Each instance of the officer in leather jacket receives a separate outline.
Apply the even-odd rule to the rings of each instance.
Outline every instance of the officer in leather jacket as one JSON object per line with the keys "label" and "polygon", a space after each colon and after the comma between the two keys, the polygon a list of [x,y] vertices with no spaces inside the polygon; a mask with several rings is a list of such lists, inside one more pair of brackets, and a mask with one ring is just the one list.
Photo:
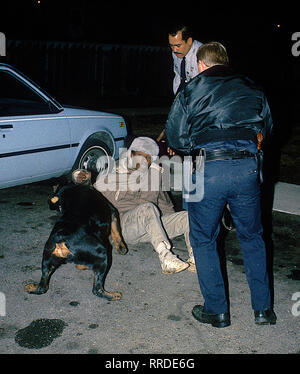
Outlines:
{"label": "officer in leather jacket", "polygon": [[193,156],[192,184],[196,188],[190,191],[190,198],[187,203],[190,225],[190,239],[194,254],[200,288],[205,301],[203,305],[196,305],[191,313],[199,322],[208,323],[216,327],[225,327],[231,324],[229,306],[226,295],[224,281],[221,271],[216,242],[220,227],[220,222],[224,208],[228,203],[242,249],[245,270],[250,290],[255,324],[276,324],[276,316],[271,305],[270,288],[266,265],[266,250],[262,235],[259,174],[258,162],[261,158],[262,140],[268,139],[272,130],[272,118],[265,94],[257,84],[245,76],[235,73],[229,65],[228,57],[225,47],[217,41],[201,45],[197,53],[197,59],[199,72],[176,97],[170,111],[165,128],[169,147],[183,155]]}

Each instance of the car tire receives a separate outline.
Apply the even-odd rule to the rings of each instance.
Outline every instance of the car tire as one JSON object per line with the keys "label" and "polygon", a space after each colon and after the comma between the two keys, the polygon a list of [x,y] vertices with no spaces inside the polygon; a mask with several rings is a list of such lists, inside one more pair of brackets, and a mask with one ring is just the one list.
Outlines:
{"label": "car tire", "polygon": [[[72,169],[72,170],[79,169],[85,169],[90,171],[92,175],[92,184],[96,179],[97,175],[102,172],[106,169],[109,170],[110,165],[111,161],[111,153],[109,149],[106,144],[97,139],[88,139],[84,144],[80,151]],[[98,161],[101,156],[101,162]]]}

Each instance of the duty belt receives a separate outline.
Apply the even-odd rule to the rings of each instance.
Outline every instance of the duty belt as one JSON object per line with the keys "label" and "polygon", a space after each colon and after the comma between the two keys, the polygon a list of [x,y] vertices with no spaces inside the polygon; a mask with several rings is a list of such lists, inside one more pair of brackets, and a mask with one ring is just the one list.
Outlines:
{"label": "duty belt", "polygon": [[248,151],[244,150],[239,150],[225,149],[227,150],[222,149],[206,151],[206,150],[202,148],[198,150],[195,150],[192,155],[194,162],[196,156],[204,157],[205,162],[220,160],[237,159],[251,158],[255,158],[257,156],[256,155]]}
{"label": "duty belt", "polygon": [[205,163],[207,162],[219,160],[230,160],[250,158],[255,158],[257,162],[259,183],[263,182],[262,168],[263,158],[263,154],[261,150],[260,150],[255,154],[245,150],[236,150],[228,149],[226,150],[222,149],[207,151],[203,148],[196,150],[191,154],[193,162],[193,166],[192,170],[196,170],[203,173],[204,171]]}

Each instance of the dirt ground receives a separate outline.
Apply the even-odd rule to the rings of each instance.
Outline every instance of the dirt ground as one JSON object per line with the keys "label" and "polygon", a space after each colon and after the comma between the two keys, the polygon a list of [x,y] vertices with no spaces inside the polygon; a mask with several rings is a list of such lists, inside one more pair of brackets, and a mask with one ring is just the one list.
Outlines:
{"label": "dirt ground", "polygon": [[[273,228],[271,233],[272,240],[268,242],[268,262],[274,295],[274,301],[278,322],[275,326],[260,329],[253,322],[249,290],[246,280],[241,250],[235,230],[223,233],[224,241],[223,253],[227,260],[226,264],[230,287],[232,325],[225,329],[215,329],[208,325],[199,324],[191,315],[192,306],[203,302],[196,275],[188,271],[170,275],[162,275],[157,256],[149,243],[130,247],[127,256],[113,255],[113,265],[107,277],[106,290],[123,292],[122,301],[107,302],[92,295],[92,276],[90,272],[77,270],[71,263],[56,271],[49,290],[45,295],[27,295],[24,291],[24,285],[39,280],[41,273],[41,259],[43,246],[57,217],[56,213],[48,209],[47,200],[52,190],[52,185],[46,182],[0,190],[0,280],[0,296],[5,296],[6,304],[5,311],[0,318],[0,354],[42,353],[93,354],[131,354],[193,354],[193,355],[218,353],[271,354],[299,353],[299,330],[300,316],[293,314],[296,305],[292,295],[298,295],[300,266],[299,247],[300,240],[299,233],[300,216],[272,211]],[[294,136],[282,147],[279,180],[284,182],[300,184],[298,173],[300,127],[293,127]],[[158,136],[164,126],[166,116],[160,115],[145,116],[131,116],[130,121],[134,135]],[[174,252],[183,259],[187,260],[187,251],[182,236],[173,240]],[[175,206],[181,207],[181,192],[173,195]],[[203,364],[203,356],[199,356],[198,368]],[[97,356],[98,367],[104,364]]]}

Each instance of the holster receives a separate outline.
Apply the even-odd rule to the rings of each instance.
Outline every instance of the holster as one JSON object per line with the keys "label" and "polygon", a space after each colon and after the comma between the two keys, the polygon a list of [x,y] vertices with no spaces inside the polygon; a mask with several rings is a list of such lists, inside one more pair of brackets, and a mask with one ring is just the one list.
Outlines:
{"label": "holster", "polygon": [[258,132],[257,135],[257,149],[258,151],[256,155],[258,172],[258,181],[261,185],[263,182],[263,152],[262,148],[263,136],[262,132]]}
{"label": "holster", "polygon": [[199,172],[204,172],[205,164],[206,155],[205,154],[205,149],[201,148],[200,150],[199,148],[199,152],[198,154],[195,158],[194,165],[195,169]]}
{"label": "holster", "polygon": [[256,155],[257,164],[258,176],[258,180],[261,185],[263,182],[263,151],[261,150],[259,150]]}

